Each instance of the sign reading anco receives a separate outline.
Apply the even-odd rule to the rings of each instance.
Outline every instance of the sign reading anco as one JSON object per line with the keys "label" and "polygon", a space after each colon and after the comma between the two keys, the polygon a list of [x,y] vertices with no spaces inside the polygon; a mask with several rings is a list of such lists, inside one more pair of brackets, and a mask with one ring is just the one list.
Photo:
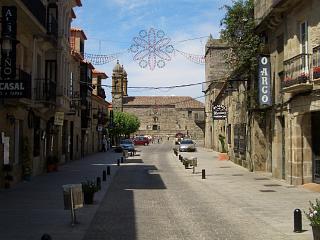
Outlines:
{"label": "sign reading anco", "polygon": [[259,100],[260,106],[271,106],[271,87],[270,68],[270,61],[269,56],[263,56],[262,54],[259,58]]}

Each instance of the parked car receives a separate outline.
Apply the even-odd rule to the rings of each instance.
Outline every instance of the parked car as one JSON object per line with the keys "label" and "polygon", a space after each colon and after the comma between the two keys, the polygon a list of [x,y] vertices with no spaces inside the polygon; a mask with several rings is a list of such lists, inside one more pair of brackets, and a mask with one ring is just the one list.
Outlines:
{"label": "parked car", "polygon": [[133,140],[134,144],[137,145],[149,145],[149,139],[147,137],[143,137],[139,136],[137,138],[136,136]]}
{"label": "parked car", "polygon": [[185,139],[180,142],[179,151],[182,152],[192,152],[196,151],[196,149],[195,142],[193,140],[189,139]]}
{"label": "parked car", "polygon": [[120,141],[120,146],[122,149],[123,150],[127,150],[129,152],[135,152],[134,142],[130,139],[125,139]]}
{"label": "parked car", "polygon": [[175,143],[176,145],[180,144],[180,143],[183,139],[185,136],[183,133],[177,133],[175,136]]}

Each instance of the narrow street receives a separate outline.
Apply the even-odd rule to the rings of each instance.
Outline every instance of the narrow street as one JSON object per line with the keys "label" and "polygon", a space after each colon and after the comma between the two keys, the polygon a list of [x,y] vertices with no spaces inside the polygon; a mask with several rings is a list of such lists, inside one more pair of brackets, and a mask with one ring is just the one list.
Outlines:
{"label": "narrow street", "polygon": [[[298,196],[301,189],[291,188],[285,185],[278,187],[276,191],[270,193],[260,192],[252,185],[240,181],[252,176],[245,170],[229,162],[223,162],[223,168],[214,170],[214,175],[210,169],[205,180],[201,180],[201,168],[207,164],[200,161],[203,154],[203,149],[195,153],[186,153],[198,156],[200,166],[194,175],[191,169],[186,170],[172,153],[172,144],[168,142],[164,144],[156,144],[146,147],[139,147],[139,152],[134,158],[128,159],[128,163],[122,165],[101,204],[83,240],[114,239],[219,239],[250,239],[254,240],[263,239],[310,239],[310,231],[298,234],[292,232],[293,222],[292,217],[293,207],[299,200]],[[230,174],[227,178],[222,175],[228,175],[229,167],[242,174]],[[289,205],[286,201],[290,200],[293,193],[297,199]],[[246,189],[251,187],[256,191],[256,196],[251,195],[250,191]],[[304,191],[304,199],[308,198],[308,193],[315,197],[314,193]],[[282,214],[288,209],[287,217]],[[241,184],[246,185],[242,192]],[[300,201],[305,207],[307,202]],[[216,173],[221,170],[225,173]],[[216,158],[211,160],[218,162]],[[269,210],[263,207],[268,206]],[[261,200],[261,205],[257,202]]]}

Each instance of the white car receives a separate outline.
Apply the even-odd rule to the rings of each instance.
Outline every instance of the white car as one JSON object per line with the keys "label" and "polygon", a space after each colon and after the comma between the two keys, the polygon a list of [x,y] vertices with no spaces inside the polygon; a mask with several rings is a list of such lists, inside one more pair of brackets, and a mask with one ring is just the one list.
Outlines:
{"label": "white car", "polygon": [[182,152],[194,152],[196,151],[195,142],[193,140],[189,139],[183,139],[185,140],[181,140],[179,147],[179,151]]}

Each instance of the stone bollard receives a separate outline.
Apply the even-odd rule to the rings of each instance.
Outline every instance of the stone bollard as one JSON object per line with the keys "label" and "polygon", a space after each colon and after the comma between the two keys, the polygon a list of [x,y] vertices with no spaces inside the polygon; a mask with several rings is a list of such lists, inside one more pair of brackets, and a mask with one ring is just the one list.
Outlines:
{"label": "stone bollard", "polygon": [[107,166],[107,175],[110,175],[111,174],[111,170],[110,166]]}
{"label": "stone bollard", "polygon": [[301,231],[302,233],[302,217],[301,210],[299,209],[295,209],[294,212],[294,232],[300,233]]}
{"label": "stone bollard", "polygon": [[202,179],[206,179],[205,169],[202,169]]}

